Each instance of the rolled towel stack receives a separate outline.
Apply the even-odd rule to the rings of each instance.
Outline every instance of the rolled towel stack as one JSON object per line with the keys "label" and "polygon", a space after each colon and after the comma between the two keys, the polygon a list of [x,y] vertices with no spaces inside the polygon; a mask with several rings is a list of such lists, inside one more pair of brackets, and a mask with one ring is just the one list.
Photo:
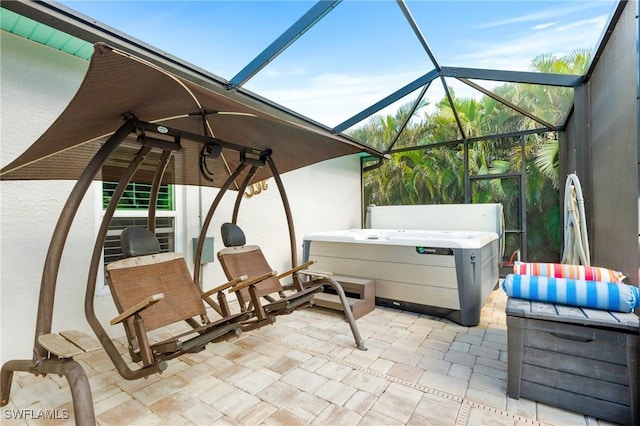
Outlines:
{"label": "rolled towel stack", "polygon": [[625,284],[621,282],[624,277],[620,272],[602,268],[577,265],[522,263],[517,263],[514,267],[514,274],[508,274],[502,284],[502,288],[510,297],[589,308],[629,313],[640,304],[640,291],[637,286]]}
{"label": "rolled towel stack", "polygon": [[600,267],[567,264],[547,263],[534,263],[516,262],[514,265],[514,274],[552,277],[557,278],[567,278],[591,281],[601,281],[615,283],[622,283],[625,277],[622,272]]}

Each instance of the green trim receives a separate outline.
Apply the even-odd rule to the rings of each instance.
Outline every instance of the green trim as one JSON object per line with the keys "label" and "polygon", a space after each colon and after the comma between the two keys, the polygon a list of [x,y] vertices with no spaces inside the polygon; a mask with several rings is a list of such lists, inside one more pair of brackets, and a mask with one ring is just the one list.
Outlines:
{"label": "green trim", "polygon": [[[117,206],[117,210],[147,210],[149,206],[151,188],[150,184],[130,182],[127,187]],[[157,205],[157,209],[163,211],[174,211],[174,204],[173,185],[167,184],[162,184],[159,191]],[[117,186],[117,182],[103,181],[103,209],[106,209]]]}
{"label": "green trim", "polygon": [[90,43],[18,14],[4,8],[0,8],[0,26],[2,30],[41,44],[86,60],[89,60],[93,52],[93,45]]}

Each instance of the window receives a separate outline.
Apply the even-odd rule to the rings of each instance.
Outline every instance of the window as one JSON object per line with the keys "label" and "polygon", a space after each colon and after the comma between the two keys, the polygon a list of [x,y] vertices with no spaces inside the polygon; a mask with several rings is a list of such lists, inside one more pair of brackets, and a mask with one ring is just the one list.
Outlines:
{"label": "window", "polygon": [[[129,183],[119,203],[109,228],[104,247],[103,261],[105,265],[122,258],[120,246],[120,235],[123,229],[130,227],[148,227],[148,219],[147,214],[151,189],[151,185],[142,183]],[[172,185],[164,184],[160,187],[157,206],[155,230],[162,252],[175,251],[175,222],[174,189]],[[118,182],[104,181],[102,187],[102,209],[106,209]]]}
{"label": "window", "polygon": [[[118,210],[147,210],[149,207],[149,201],[151,189],[151,185],[143,183],[130,183],[127,187],[117,207]],[[158,211],[174,210],[173,199],[173,187],[167,184],[163,184],[159,190],[157,208]],[[117,182],[104,181],[103,184],[103,209],[106,209],[111,198],[117,186]]]}
{"label": "window", "polygon": [[[120,235],[123,229],[130,227],[143,227],[147,228],[148,219],[146,216],[142,217],[132,217],[128,216],[122,217],[116,216],[113,219],[108,231],[104,247],[104,264],[106,265],[112,262],[123,258],[120,246]],[[161,252],[170,252],[175,251],[175,217],[157,217],[155,233],[160,243]]]}

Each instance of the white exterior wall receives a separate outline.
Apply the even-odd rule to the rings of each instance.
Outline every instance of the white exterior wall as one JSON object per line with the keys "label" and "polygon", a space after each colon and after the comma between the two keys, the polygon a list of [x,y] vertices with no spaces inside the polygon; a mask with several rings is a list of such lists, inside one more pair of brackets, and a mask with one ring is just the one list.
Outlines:
{"label": "white exterior wall", "polygon": [[[0,186],[0,364],[12,359],[31,359],[41,275],[50,239],[61,209],[74,182],[46,181],[1,181]],[[88,62],[7,33],[0,30],[2,50],[0,89],[0,130],[1,166],[8,164],[38,138],[59,115],[77,90],[88,67]],[[302,256],[301,242],[305,233],[360,227],[361,182],[359,157],[350,155],[284,174],[282,178],[290,201],[297,235],[298,259]],[[64,252],[57,285],[52,332],[75,328],[93,334],[84,316],[84,295],[90,257],[101,214],[101,186],[97,183],[89,191],[77,215]],[[290,267],[289,237],[281,200],[273,179],[268,179],[268,190],[242,201],[238,223],[246,232],[248,242],[262,246],[273,268],[282,271]],[[176,226],[176,250],[185,252],[189,265],[193,262],[191,239],[199,235],[200,214],[205,215],[218,190],[192,187],[175,187],[178,216]],[[215,237],[215,251],[221,249],[220,224],[230,220],[236,192],[230,192],[225,196],[214,218],[208,235]],[[110,295],[96,296],[96,311],[106,330],[114,337],[123,335],[122,327],[109,327],[108,320],[117,314]],[[204,267],[204,289],[226,282],[219,264],[214,262]]]}

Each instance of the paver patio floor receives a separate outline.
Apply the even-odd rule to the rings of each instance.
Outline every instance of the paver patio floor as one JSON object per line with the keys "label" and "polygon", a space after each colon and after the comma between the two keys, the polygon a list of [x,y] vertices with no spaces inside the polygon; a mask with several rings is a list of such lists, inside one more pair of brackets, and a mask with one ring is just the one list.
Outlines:
{"label": "paver patio floor", "polygon": [[[379,307],[356,322],[368,351],[357,350],[349,327],[341,313],[321,308],[311,308],[280,317],[274,325],[248,332],[233,340],[209,345],[205,351],[172,360],[163,374],[136,381],[122,380],[105,353],[101,350],[75,357],[85,369],[90,380],[97,423],[101,425],[373,425],[604,425],[609,423],[525,399],[515,400],[507,397],[507,337],[505,313],[506,295],[500,290],[494,290],[482,310],[481,323],[476,327],[465,327],[442,318]],[[66,379],[56,376],[38,377],[25,373],[15,373],[10,403],[3,409],[2,424],[74,424],[71,397]],[[24,419],[53,412],[59,419]]]}

